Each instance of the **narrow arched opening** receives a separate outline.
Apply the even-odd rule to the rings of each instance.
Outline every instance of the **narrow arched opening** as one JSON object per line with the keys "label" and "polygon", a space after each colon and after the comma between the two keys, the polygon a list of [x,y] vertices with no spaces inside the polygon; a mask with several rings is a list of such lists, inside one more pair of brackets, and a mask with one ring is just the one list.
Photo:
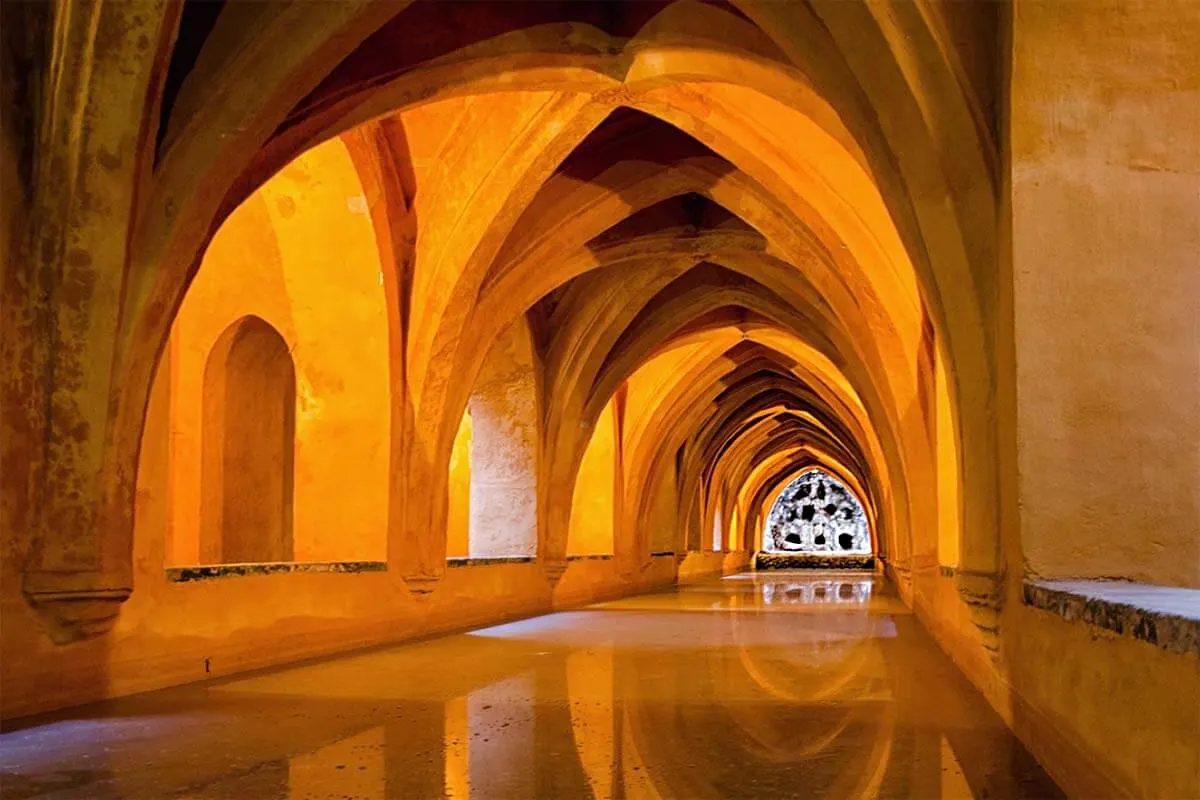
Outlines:
{"label": "narrow arched opening", "polygon": [[712,525],[712,548],[714,552],[722,552],[724,548],[724,535],[722,515],[719,503],[717,507],[714,511]]}
{"label": "narrow arched opening", "polygon": [[295,369],[286,341],[268,322],[251,314],[236,321],[225,330],[210,353],[204,374],[203,391],[201,558],[204,563],[245,563],[291,561],[294,557],[293,506],[295,415]]}
{"label": "narrow arched opening", "polygon": [[569,556],[602,555],[613,555],[615,543],[615,518],[617,507],[617,487],[618,429],[614,404],[609,401],[594,426],[592,434],[578,470],[572,500],[566,550]]}

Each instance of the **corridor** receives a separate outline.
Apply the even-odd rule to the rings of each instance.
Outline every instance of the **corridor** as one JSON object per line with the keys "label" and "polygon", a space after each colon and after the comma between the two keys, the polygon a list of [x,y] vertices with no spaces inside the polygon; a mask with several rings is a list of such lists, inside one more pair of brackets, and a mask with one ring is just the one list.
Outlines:
{"label": "corridor", "polygon": [[753,798],[812,797],[1027,798],[1060,797],[1059,790],[936,645],[887,583],[873,573],[777,572],[743,574],[332,660],[131,696],[38,719],[0,737],[0,768],[4,798],[290,798]]}

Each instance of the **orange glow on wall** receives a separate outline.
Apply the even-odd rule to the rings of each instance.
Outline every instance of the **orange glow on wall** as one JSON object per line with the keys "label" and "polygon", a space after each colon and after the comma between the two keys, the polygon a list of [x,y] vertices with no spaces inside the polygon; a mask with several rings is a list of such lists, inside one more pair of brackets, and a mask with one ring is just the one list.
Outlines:
{"label": "orange glow on wall", "polygon": [[[214,3],[195,16],[174,3],[16,4],[0,61],[43,77],[46,91],[0,92],[0,139],[0,457],[1,714],[4,719],[191,681],[222,675],[631,592],[742,565],[786,479],[813,465],[828,470],[863,500],[875,550],[898,594],[1020,735],[1057,761],[1099,761],[1121,792],[1062,785],[1068,796],[1187,796],[1197,770],[1176,743],[1197,740],[1184,698],[1200,696],[1193,662],[1030,609],[1028,579],[1104,577],[1192,590],[1200,586],[1200,496],[1195,492],[1200,340],[1196,336],[1199,23],[1194,3],[1011,3],[960,2],[618,3],[483,3],[480,12],[446,16],[438,3],[277,3],[245,25],[248,3]],[[243,320],[258,319],[275,338],[258,355],[225,347]],[[296,791],[306,791],[337,750],[295,760]],[[231,560],[286,562],[254,569],[175,569]],[[600,744],[591,787],[608,788]],[[446,564],[476,554],[509,563]]]}
{"label": "orange glow on wall", "polygon": [[448,489],[447,558],[465,557],[469,556],[469,533],[471,478],[471,465],[470,452],[473,432],[470,411],[464,413],[455,439],[450,462],[450,475]]}
{"label": "orange glow on wall", "polygon": [[569,555],[612,555],[614,545],[616,458],[616,432],[614,407],[611,400],[598,419],[578,472],[573,497],[567,548]]}
{"label": "orange glow on wall", "polygon": [[167,563],[192,564],[202,561],[200,528],[201,508],[212,500],[201,496],[202,432],[205,401],[204,372],[219,337],[237,320],[252,314],[276,330],[291,355],[295,371],[293,490],[293,556],[296,561],[382,560],[386,549],[389,392],[388,327],[377,241],[358,176],[341,139],[333,139],[305,153],[272,178],[231,214],[214,236],[171,330],[169,369],[160,369],[157,380],[170,382],[171,545]]}
{"label": "orange glow on wall", "polygon": [[290,561],[293,557],[293,494],[295,431],[295,369],[285,341],[268,323],[255,316],[247,316],[233,323],[220,338],[210,354],[204,375],[202,468],[201,559],[205,564]]}
{"label": "orange glow on wall", "polygon": [[936,449],[938,532],[937,551],[939,563],[950,566],[957,566],[960,558],[960,520],[958,444],[951,408],[950,389],[943,359],[940,350],[936,356],[935,382],[936,402]]}

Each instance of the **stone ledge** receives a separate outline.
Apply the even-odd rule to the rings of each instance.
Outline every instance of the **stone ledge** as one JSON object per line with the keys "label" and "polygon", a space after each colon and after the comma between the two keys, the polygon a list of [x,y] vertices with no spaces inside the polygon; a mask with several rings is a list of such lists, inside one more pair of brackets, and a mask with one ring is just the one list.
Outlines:
{"label": "stone ledge", "polygon": [[343,562],[278,562],[202,565],[166,568],[168,581],[178,583],[237,577],[256,576],[289,573],[352,573],[381,572],[387,569],[386,561],[345,561]]}
{"label": "stone ledge", "polygon": [[673,551],[657,551],[650,554],[652,558],[657,557],[675,557],[676,553]]}
{"label": "stone ledge", "polygon": [[829,556],[810,554],[785,554],[760,552],[755,555],[754,566],[755,570],[768,569],[840,569],[865,570],[873,569],[875,565],[875,557],[871,555],[857,555]]}
{"label": "stone ledge", "polygon": [[1024,602],[1028,605],[1057,614],[1068,621],[1081,621],[1121,634],[1126,634],[1174,653],[1185,654],[1200,654],[1200,590],[1116,581],[1082,580],[1031,580],[1023,583]]}
{"label": "stone ledge", "polygon": [[455,557],[447,559],[447,568],[453,568],[524,563],[532,563],[536,560],[534,556],[494,556],[492,557]]}
{"label": "stone ledge", "polygon": [[593,555],[571,555],[567,556],[567,561],[571,562],[575,561],[594,560],[611,560],[615,557],[610,554],[597,554]]}

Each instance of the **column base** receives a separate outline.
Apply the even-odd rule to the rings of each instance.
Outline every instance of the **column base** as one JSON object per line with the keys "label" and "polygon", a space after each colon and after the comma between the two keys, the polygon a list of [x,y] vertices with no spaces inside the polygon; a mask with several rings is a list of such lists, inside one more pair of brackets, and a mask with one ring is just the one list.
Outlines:
{"label": "column base", "polygon": [[973,623],[980,632],[982,645],[992,659],[997,660],[1000,656],[1001,613],[1003,605],[1003,575],[999,573],[968,571],[960,568],[955,573],[954,579],[957,591],[968,608],[969,615]]}
{"label": "column base", "polygon": [[122,604],[131,595],[132,589],[127,586],[84,586],[90,573],[34,573],[25,575],[23,592],[27,601],[37,614],[49,638],[57,644],[66,644],[102,636],[112,629],[119,615]]}
{"label": "column base", "polygon": [[560,559],[549,559],[542,561],[543,570],[547,581],[552,588],[556,587],[569,567],[569,561],[564,558]]}
{"label": "column base", "polygon": [[441,579],[442,575],[413,575],[404,577],[405,583],[411,595],[419,601],[428,599],[434,592]]}

